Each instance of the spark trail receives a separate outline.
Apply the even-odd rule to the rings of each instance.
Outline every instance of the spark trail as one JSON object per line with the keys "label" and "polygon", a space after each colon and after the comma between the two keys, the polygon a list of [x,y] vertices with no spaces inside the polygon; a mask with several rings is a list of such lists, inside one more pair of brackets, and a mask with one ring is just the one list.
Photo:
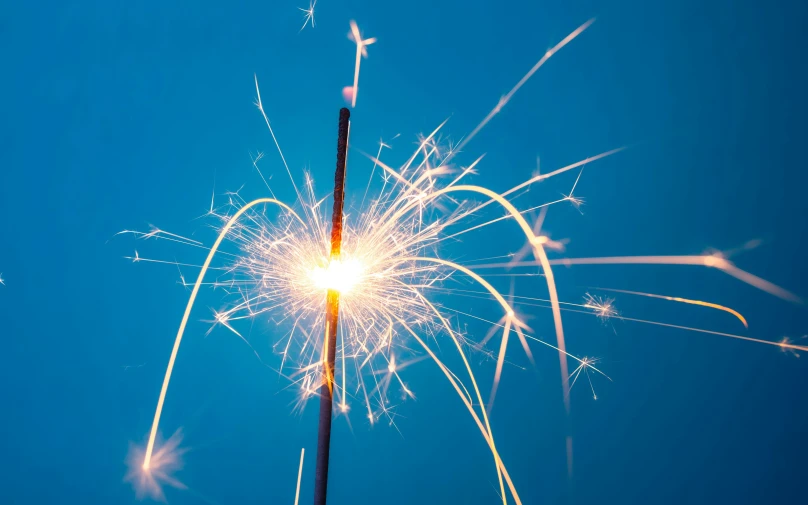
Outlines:
{"label": "spark trail", "polygon": [[351,95],[351,107],[356,107],[361,60],[368,57],[367,46],[377,42],[376,38],[363,39],[355,21],[350,21],[351,31],[348,38],[356,43],[356,53],[354,77],[353,85]]}
{"label": "spark trail", "polygon": [[308,8],[297,8],[305,14],[305,19],[303,24],[299,31],[301,32],[309,23],[313,29],[315,25],[314,11],[316,6],[317,0],[312,0],[314,1],[310,1]]}
{"label": "spark trail", "polygon": [[659,299],[706,307],[726,312],[734,316],[748,329],[748,323],[744,316],[734,309],[715,303],[697,300],[662,295],[635,291],[605,288],[593,288],[601,291],[605,291],[639,296]]}

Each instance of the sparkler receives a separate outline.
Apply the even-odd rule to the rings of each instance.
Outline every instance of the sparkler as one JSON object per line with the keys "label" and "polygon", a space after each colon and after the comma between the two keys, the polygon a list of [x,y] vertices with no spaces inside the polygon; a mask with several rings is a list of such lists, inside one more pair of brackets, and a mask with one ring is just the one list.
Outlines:
{"label": "sparkler", "polygon": [[[653,264],[715,268],[761,290],[790,301],[800,301],[796,295],[734,266],[720,255],[550,259],[548,253],[560,253],[564,242],[554,241],[541,231],[547,208],[567,202],[575,206],[574,188],[564,198],[520,210],[514,202],[532,185],[621,152],[620,147],[533,177],[503,192],[462,181],[475,171],[481,157],[465,167],[454,167],[449,161],[488,123],[543,64],[590,25],[590,20],[549,50],[456,148],[444,149],[438,138],[445,121],[420,141],[416,150],[399,169],[390,167],[377,156],[366,156],[383,172],[382,190],[364,207],[343,220],[344,184],[349,123],[348,109],[341,110],[333,212],[330,229],[312,179],[307,173],[302,190],[297,186],[261,102],[256,79],[257,103],[298,198],[292,206],[271,197],[246,202],[238,193],[230,193],[225,207],[211,208],[209,215],[222,223],[212,246],[158,229],[146,233],[126,231],[141,239],[164,240],[208,251],[202,265],[182,264],[199,270],[170,355],[146,449],[138,472],[153,476],[165,473],[166,447],[154,447],[172,371],[191,311],[202,284],[222,289],[231,301],[228,309],[214,313],[214,326],[221,326],[251,345],[237,330],[240,320],[274,317],[282,334],[273,347],[280,357],[279,371],[298,387],[300,407],[319,392],[321,406],[314,503],[325,503],[330,430],[334,401],[340,414],[348,414],[353,401],[361,404],[371,425],[383,419],[395,427],[395,414],[387,398],[391,387],[398,386],[405,398],[415,396],[402,377],[402,370],[425,354],[439,368],[471,416],[491,452],[503,504],[522,502],[495,443],[489,412],[502,377],[509,343],[515,335],[530,361],[533,357],[530,345],[541,345],[558,352],[565,409],[570,412],[570,382],[593,372],[606,376],[595,367],[597,360],[577,357],[566,350],[562,311],[581,312],[607,319],[616,315],[612,304],[590,296],[583,304],[560,301],[552,267],[582,264]],[[508,260],[492,263],[493,257],[465,265],[439,256],[441,243],[499,223],[517,227],[525,243],[524,254],[503,256]],[[502,295],[482,273],[494,268],[529,268],[528,275],[543,275],[548,294],[547,299]],[[467,355],[469,348],[484,351],[485,342],[499,334],[499,350],[490,354],[497,363],[489,402],[483,402],[482,391]],[[555,344],[538,339],[519,315],[514,301],[551,309],[556,339]],[[488,320],[430,296],[442,292],[462,297],[490,299],[502,314],[499,320]],[[659,325],[773,345],[790,352],[808,350],[785,339],[779,342],[622,316],[622,320]],[[442,361],[428,342],[448,339],[464,367],[459,375]],[[490,334],[480,341],[460,329],[456,320],[467,315],[492,324]],[[356,23],[351,23],[352,37],[357,46],[352,105],[357,95],[360,60],[374,39],[362,40]],[[673,297],[663,297],[676,302],[736,312],[717,304]],[[505,215],[479,223],[484,208],[496,204]],[[524,215],[541,208],[540,218],[532,225]],[[134,255],[133,261],[178,264]],[[477,286],[473,289],[450,288],[450,283]],[[217,274],[213,282],[204,282],[209,269]],[[578,363],[570,374],[566,361]],[[520,259],[532,253],[533,261]]]}
{"label": "sparkler", "polygon": [[[315,476],[314,505],[326,505],[332,417],[334,373],[338,322],[339,318],[339,286],[331,285],[328,289],[327,296],[325,336],[323,351],[323,383],[320,390],[320,406],[318,447]],[[332,220],[330,262],[329,266],[335,267],[340,261],[340,256],[346,170],[346,161],[350,123],[350,111],[343,107],[340,111],[339,122],[336,171],[335,175],[334,200]]]}

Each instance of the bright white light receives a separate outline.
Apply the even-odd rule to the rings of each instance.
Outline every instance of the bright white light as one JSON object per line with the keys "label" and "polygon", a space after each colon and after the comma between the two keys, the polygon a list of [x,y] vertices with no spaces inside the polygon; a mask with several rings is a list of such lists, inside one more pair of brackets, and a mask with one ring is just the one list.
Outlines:
{"label": "bright white light", "polygon": [[361,277],[363,270],[362,264],[358,261],[354,259],[350,259],[343,261],[335,259],[330,261],[326,267],[315,267],[310,273],[310,278],[318,289],[339,291],[341,293],[348,293],[358,283]]}

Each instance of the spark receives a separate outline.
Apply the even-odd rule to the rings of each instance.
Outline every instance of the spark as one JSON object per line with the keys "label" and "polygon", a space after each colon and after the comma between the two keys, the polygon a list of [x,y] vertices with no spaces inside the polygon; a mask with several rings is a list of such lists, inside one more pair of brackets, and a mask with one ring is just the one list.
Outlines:
{"label": "spark", "polygon": [[[808,351],[808,347],[804,346],[795,345],[792,339],[788,337],[783,337],[781,341],[776,345],[779,345],[784,353],[788,353],[794,357],[799,358],[800,356],[799,352],[804,352]],[[800,338],[800,340],[804,340],[808,339],[808,335],[805,335]]]}
{"label": "spark", "polygon": [[305,14],[305,18],[304,23],[299,31],[300,33],[306,26],[306,25],[310,23],[312,28],[316,27],[315,26],[314,10],[317,2],[317,0],[310,0],[308,9],[304,8],[297,8]]}
{"label": "spark", "polygon": [[142,447],[132,444],[127,459],[128,471],[124,479],[132,485],[135,491],[137,499],[141,500],[147,498],[157,501],[165,502],[166,498],[163,489],[166,485],[183,490],[188,488],[173,475],[183,468],[182,456],[189,449],[180,447],[183,437],[182,430],[177,430],[166,442],[157,444],[157,448],[150,459],[150,465],[143,464],[144,453]]}
{"label": "spark", "polygon": [[542,57],[522,78],[508,93],[501,98],[497,104],[469,135],[467,135],[457,148],[459,151],[481,131],[495,115],[497,115],[527,81],[556,53],[579,35],[591,25],[596,20],[590,19],[571,33],[555,46],[547,51]]}
{"label": "spark", "polygon": [[[781,287],[741,269],[719,255],[712,254],[710,255],[692,255],[677,256],[673,255],[661,256],[628,256],[577,258],[563,258],[550,261],[549,265],[571,266],[576,265],[642,265],[699,266],[717,269],[751,286],[787,301],[801,305],[804,301],[798,296]],[[538,266],[539,262],[527,261],[509,264],[510,267],[519,267]],[[484,264],[475,266],[475,268],[501,268],[504,264]]]}
{"label": "spark", "polygon": [[[292,175],[285,157],[269,120],[262,103],[259,86],[258,85],[257,75],[254,75],[254,79],[256,91],[256,100],[255,104],[261,113],[267,127],[283,163],[290,181],[299,200],[301,198],[300,193]],[[255,159],[254,166],[256,161]]]}
{"label": "spark", "polygon": [[588,308],[593,310],[597,317],[604,321],[609,319],[618,315],[617,311],[614,307],[614,299],[606,299],[586,293],[584,300],[585,300],[584,307]]}
{"label": "spark", "polygon": [[697,300],[655,294],[642,292],[604,288],[593,288],[598,290],[653,298],[706,307],[726,312],[734,316],[748,329],[748,323],[744,316],[734,309],[714,303]]}
{"label": "spark", "polygon": [[239,337],[244,341],[244,337],[236,330],[230,325],[229,321],[230,317],[228,313],[224,312],[220,312],[213,310],[214,320],[214,326],[209,329],[206,335],[209,335],[215,326],[217,324],[223,326]]}
{"label": "spark", "polygon": [[358,92],[358,87],[361,59],[369,57],[366,48],[378,40],[374,38],[363,39],[356,23],[353,19],[350,23],[351,31],[348,36],[348,38],[356,43],[356,54],[354,78],[353,86],[351,96],[351,107],[355,109]]}
{"label": "spark", "polygon": [[564,199],[570,202],[576,209],[580,211],[580,207],[584,204],[584,200],[582,197],[578,197],[574,196],[574,192],[583,173],[583,167],[577,177],[569,194],[568,195],[564,195]]}
{"label": "spark", "polygon": [[211,248],[194,286],[177,334],[170,358],[158,401],[158,404],[144,458],[143,468],[149,470],[159,422],[172,371],[188,319],[201,283],[208,268],[218,248],[225,236],[241,215],[255,205],[266,204],[275,204],[285,209],[290,213],[297,217],[293,210],[285,204],[274,199],[268,198],[262,198],[240,208],[225,225],[217,240]]}
{"label": "spark", "polygon": [[[378,167],[378,161],[381,155],[382,149],[385,148],[391,149],[391,146],[380,139],[378,152],[376,156],[373,167],[371,171],[365,191],[363,195],[362,201],[360,204],[360,208],[363,208],[365,201],[376,171]],[[391,141],[397,138],[399,135],[398,133]]]}
{"label": "spark", "polygon": [[305,448],[302,448],[301,450],[299,468],[297,482],[295,498],[295,505],[298,505],[300,491],[300,487],[304,460]]}
{"label": "spark", "polygon": [[2,276],[2,272],[0,272],[0,285],[6,286],[5,281]]}
{"label": "spark", "polygon": [[602,375],[611,381],[611,379],[596,368],[594,366],[600,359],[584,357],[580,361],[579,366],[570,374],[569,379],[573,379],[569,389],[571,390],[582,373],[585,375],[589,384],[594,400],[598,400],[590,374],[590,369]]}

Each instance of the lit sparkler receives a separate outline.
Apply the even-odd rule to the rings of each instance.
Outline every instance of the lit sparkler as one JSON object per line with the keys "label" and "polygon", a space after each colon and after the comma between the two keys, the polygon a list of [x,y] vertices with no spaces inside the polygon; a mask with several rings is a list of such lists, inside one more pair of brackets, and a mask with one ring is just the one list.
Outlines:
{"label": "lit sparkler", "polygon": [[[213,322],[245,340],[236,329],[240,321],[273,317],[283,323],[274,349],[280,356],[280,370],[298,387],[301,404],[317,394],[319,384],[327,384],[340,413],[348,413],[352,403],[359,404],[371,423],[384,418],[393,425],[395,415],[387,398],[390,384],[398,384],[407,397],[413,394],[402,377],[403,354],[423,353],[439,367],[478,427],[491,452],[503,503],[522,502],[497,448],[488,412],[502,376],[509,339],[515,335],[532,361],[530,344],[546,346],[559,353],[564,403],[569,412],[569,389],[582,374],[602,373],[594,359],[577,357],[567,352],[561,311],[577,311],[607,319],[616,315],[611,302],[590,296],[582,303],[563,302],[558,297],[552,266],[583,264],[643,264],[694,265],[718,269],[764,291],[794,302],[800,299],[787,291],[742,270],[718,255],[550,259],[547,254],[563,251],[563,242],[552,240],[540,230],[548,206],[581,201],[571,192],[562,199],[521,210],[513,203],[514,194],[539,182],[576,169],[621,151],[614,149],[534,177],[504,192],[463,182],[481,160],[457,169],[449,163],[550,57],[590,26],[588,21],[547,52],[464,140],[456,148],[440,149],[436,138],[446,121],[421,140],[415,152],[397,169],[390,167],[377,156],[368,156],[384,175],[380,192],[344,220],[338,256],[333,254],[328,215],[308,173],[301,190],[294,181],[259,97],[257,101],[299,200],[288,205],[273,197],[247,201],[231,193],[226,206],[211,209],[208,215],[220,223],[218,236],[212,246],[158,229],[145,233],[127,231],[142,239],[159,239],[209,251],[198,272],[171,352],[146,448],[137,471],[146,476],[167,475],[166,455],[178,449],[170,444],[156,448],[155,442],[170,380],[188,319],[202,284],[224,289],[231,302],[227,309],[215,313]],[[441,257],[440,248],[444,241],[500,222],[521,232],[531,261],[508,255],[502,262],[463,264]],[[431,295],[441,292],[472,298],[491,299],[502,315],[484,340],[459,330],[455,319],[464,316],[463,309],[439,302]],[[544,276],[548,299],[502,295],[481,272],[490,269],[529,267]],[[480,386],[466,353],[496,336],[500,337],[490,402],[484,402]],[[557,338],[554,344],[536,338],[516,309],[513,300],[550,308]],[[792,352],[808,350],[785,340],[778,342],[620,316],[622,320],[661,325],[775,345]],[[442,339],[451,342],[464,366],[462,374],[450,369],[437,355],[428,341]],[[360,60],[375,39],[362,39],[355,23],[351,22],[351,36],[357,47],[352,103],[356,103]],[[331,294],[339,296],[340,326],[330,336],[335,355],[331,360],[325,340]],[[482,209],[494,204],[504,211],[504,217],[478,223]],[[539,221],[531,225],[524,214],[539,208],[542,212]],[[452,289],[448,282],[462,280],[476,289]],[[666,297],[670,300],[718,308],[718,304]],[[135,253],[134,261],[174,262],[148,260]],[[569,373],[567,360],[578,363]],[[206,283],[210,270],[217,274]]]}
{"label": "lit sparkler", "polygon": [[341,253],[348,140],[350,128],[350,111],[346,108],[342,108],[339,115],[337,155],[329,254],[329,261],[326,267],[315,267],[311,275],[315,285],[327,293],[327,300],[325,316],[325,333],[321,356],[323,375],[320,391],[320,408],[318,438],[318,448],[315,474],[314,505],[326,505],[334,391],[334,373],[336,357],[340,299],[342,293],[349,294],[357,284],[363,268],[361,261],[354,258],[342,261]]}

